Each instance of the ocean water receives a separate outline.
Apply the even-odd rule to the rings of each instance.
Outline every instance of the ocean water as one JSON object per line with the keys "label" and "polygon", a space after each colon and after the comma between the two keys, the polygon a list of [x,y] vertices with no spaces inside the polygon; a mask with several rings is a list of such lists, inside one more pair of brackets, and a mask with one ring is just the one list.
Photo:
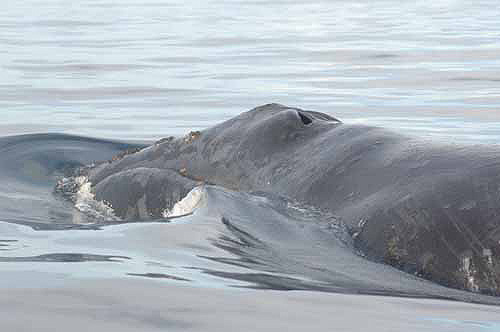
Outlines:
{"label": "ocean water", "polygon": [[449,141],[497,144],[500,133],[500,7],[495,1],[396,1],[278,0],[271,3],[264,1],[93,0],[83,1],[36,0],[6,1],[0,12],[0,302],[0,330],[25,331],[41,330],[172,331],[327,331],[500,331],[500,299],[447,288],[365,259],[354,249],[345,228],[326,213],[279,197],[235,192],[214,186],[203,188],[171,211],[180,218],[124,223],[99,220],[54,193],[55,183],[77,167],[108,159],[126,150],[141,147],[140,143],[206,128],[259,105],[274,102],[327,113],[346,122],[384,126],[403,133]]}
{"label": "ocean water", "polygon": [[275,102],[328,113],[345,121],[374,124],[421,135],[432,135],[439,138],[490,143],[498,141],[500,122],[500,8],[495,0],[469,1],[441,0],[392,1],[283,0],[273,1],[213,0],[201,1],[155,0],[141,1],[79,0],[70,2],[55,0],[3,1],[0,13],[0,135],[40,132],[61,132],[104,138],[149,140],[207,127],[261,104]]}

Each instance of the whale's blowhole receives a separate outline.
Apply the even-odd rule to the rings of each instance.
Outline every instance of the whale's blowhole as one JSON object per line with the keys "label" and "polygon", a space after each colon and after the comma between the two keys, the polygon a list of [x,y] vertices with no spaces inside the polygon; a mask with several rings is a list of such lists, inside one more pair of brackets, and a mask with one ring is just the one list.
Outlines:
{"label": "whale's blowhole", "polygon": [[312,119],[304,114],[305,113],[299,112],[297,112],[301,120],[304,125],[308,125],[312,123]]}

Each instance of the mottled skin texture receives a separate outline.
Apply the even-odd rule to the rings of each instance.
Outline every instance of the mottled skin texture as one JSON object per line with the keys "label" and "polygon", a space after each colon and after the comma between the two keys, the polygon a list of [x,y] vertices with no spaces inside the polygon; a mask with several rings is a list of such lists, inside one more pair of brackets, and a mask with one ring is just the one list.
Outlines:
{"label": "mottled skin texture", "polygon": [[448,286],[500,295],[500,151],[499,147],[444,145],[403,136],[380,128],[343,124],[330,116],[270,103],[252,110],[211,128],[177,139],[168,139],[122,159],[101,165],[91,170],[90,175],[98,199],[110,202],[119,216],[127,219],[157,217],[196,185],[204,182],[244,191],[265,191],[289,197],[333,212],[351,228],[356,245],[368,256]]}

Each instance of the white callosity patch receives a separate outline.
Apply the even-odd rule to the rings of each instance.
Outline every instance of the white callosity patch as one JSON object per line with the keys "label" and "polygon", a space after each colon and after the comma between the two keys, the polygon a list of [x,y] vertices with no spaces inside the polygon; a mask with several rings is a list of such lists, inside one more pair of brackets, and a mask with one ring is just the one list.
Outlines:
{"label": "white callosity patch", "polygon": [[92,185],[87,176],[76,176],[78,177],[65,178],[59,181],[57,188],[65,194],[70,196],[76,209],[85,214],[95,219],[103,221],[120,221],[121,219],[115,215],[113,208],[107,203],[103,201],[99,201],[95,199],[95,195],[92,191]]}
{"label": "white callosity patch", "polygon": [[466,285],[467,289],[474,292],[478,292],[479,291],[479,287],[476,283],[474,275],[476,272],[473,265],[472,258],[473,257],[468,256],[464,256],[462,259],[462,270],[465,275],[466,281]]}
{"label": "white callosity patch", "polygon": [[174,205],[172,209],[168,210],[167,208],[163,213],[163,217],[168,218],[177,217],[187,215],[193,213],[196,208],[199,204],[203,197],[204,191],[203,187],[199,186],[194,188],[182,199]]}

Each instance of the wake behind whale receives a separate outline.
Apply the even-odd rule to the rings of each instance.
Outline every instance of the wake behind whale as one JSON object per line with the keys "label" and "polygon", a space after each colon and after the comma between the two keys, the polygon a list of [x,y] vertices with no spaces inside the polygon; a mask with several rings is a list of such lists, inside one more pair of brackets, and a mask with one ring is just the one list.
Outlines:
{"label": "wake behind whale", "polygon": [[[403,182],[394,171],[395,164],[403,175],[418,175],[418,194],[434,197],[440,188],[439,175],[453,175],[444,161],[439,172],[429,175],[425,167],[436,161],[437,154],[426,155],[417,143],[408,138],[372,128],[348,126],[329,116],[276,105],[269,105],[251,111],[212,129],[177,139],[169,138],[148,146],[56,135],[11,137],[2,139],[3,175],[7,184],[2,200],[0,220],[29,225],[36,229],[94,229],[119,222],[160,221],[167,232],[176,223],[183,229],[183,242],[173,238],[158,246],[189,248],[194,258],[185,274],[175,271],[178,280],[198,280],[193,271],[245,287],[444,298],[485,303],[500,304],[497,298],[447,288],[422,279],[424,277],[449,286],[448,280],[439,280],[397,264],[412,262],[401,246],[404,236],[422,236],[418,229],[406,229],[396,223],[389,226],[389,234],[380,218],[390,216],[394,222],[395,207],[400,208],[400,202],[428,202],[417,195],[405,198],[402,190],[413,185],[410,180]],[[52,193],[56,179],[64,179],[66,194],[72,201],[84,184],[95,201],[113,209],[116,219],[107,219],[99,214],[76,210],[70,202]],[[156,271],[147,273],[137,270],[137,257],[148,256],[143,252],[134,252],[125,242],[103,257],[127,257],[132,259],[119,263],[131,268],[123,274],[134,276],[172,276],[168,261],[161,263]],[[453,155],[454,165],[472,153],[480,155],[495,149],[477,148],[463,149],[455,156],[447,149],[432,151],[445,153],[445,159]],[[389,254],[387,261],[411,274],[377,262],[377,253],[370,250],[377,245],[384,245]],[[464,202],[453,196],[454,201],[436,203],[449,205],[447,215],[460,228],[464,221],[450,212]],[[494,154],[475,161],[477,168],[493,173]],[[24,254],[19,259],[26,261],[27,257],[59,257],[57,252],[42,252]],[[425,216],[436,212],[423,206],[422,215],[412,215],[415,224],[421,223]],[[423,191],[426,175],[435,182],[434,192]],[[487,202],[494,209],[493,201],[485,201],[480,192],[474,192],[478,208]],[[385,174],[375,167],[376,173],[368,174],[381,160],[392,174]],[[90,236],[100,243],[110,227]],[[187,214],[173,223],[165,223],[167,217]],[[489,226],[487,239],[494,239],[496,228]],[[496,267],[496,250],[493,246],[491,269]],[[408,154],[411,148],[420,153],[420,159]],[[474,253],[479,249],[472,247],[471,264],[476,264]],[[87,179],[72,187],[74,179]],[[433,254],[440,259],[439,246]],[[473,207],[464,211],[478,214]],[[339,193],[352,192],[341,199]],[[402,150],[401,142],[411,144]],[[195,231],[202,224],[204,232]],[[363,210],[363,219],[356,213]],[[378,233],[371,227],[381,227]],[[406,199],[393,199],[398,195]],[[333,174],[336,182],[330,183]],[[388,179],[395,180],[386,186]]]}
{"label": "wake behind whale", "polygon": [[74,174],[74,170],[97,161],[107,160],[118,154],[145,146],[140,144],[134,144],[59,134],[34,134],[0,138],[0,179],[2,183],[0,190],[0,217],[2,221],[25,224],[29,225],[35,228],[47,229],[75,227],[91,224],[96,221],[85,214],[74,210],[72,204],[52,194],[55,183],[66,175]]}

